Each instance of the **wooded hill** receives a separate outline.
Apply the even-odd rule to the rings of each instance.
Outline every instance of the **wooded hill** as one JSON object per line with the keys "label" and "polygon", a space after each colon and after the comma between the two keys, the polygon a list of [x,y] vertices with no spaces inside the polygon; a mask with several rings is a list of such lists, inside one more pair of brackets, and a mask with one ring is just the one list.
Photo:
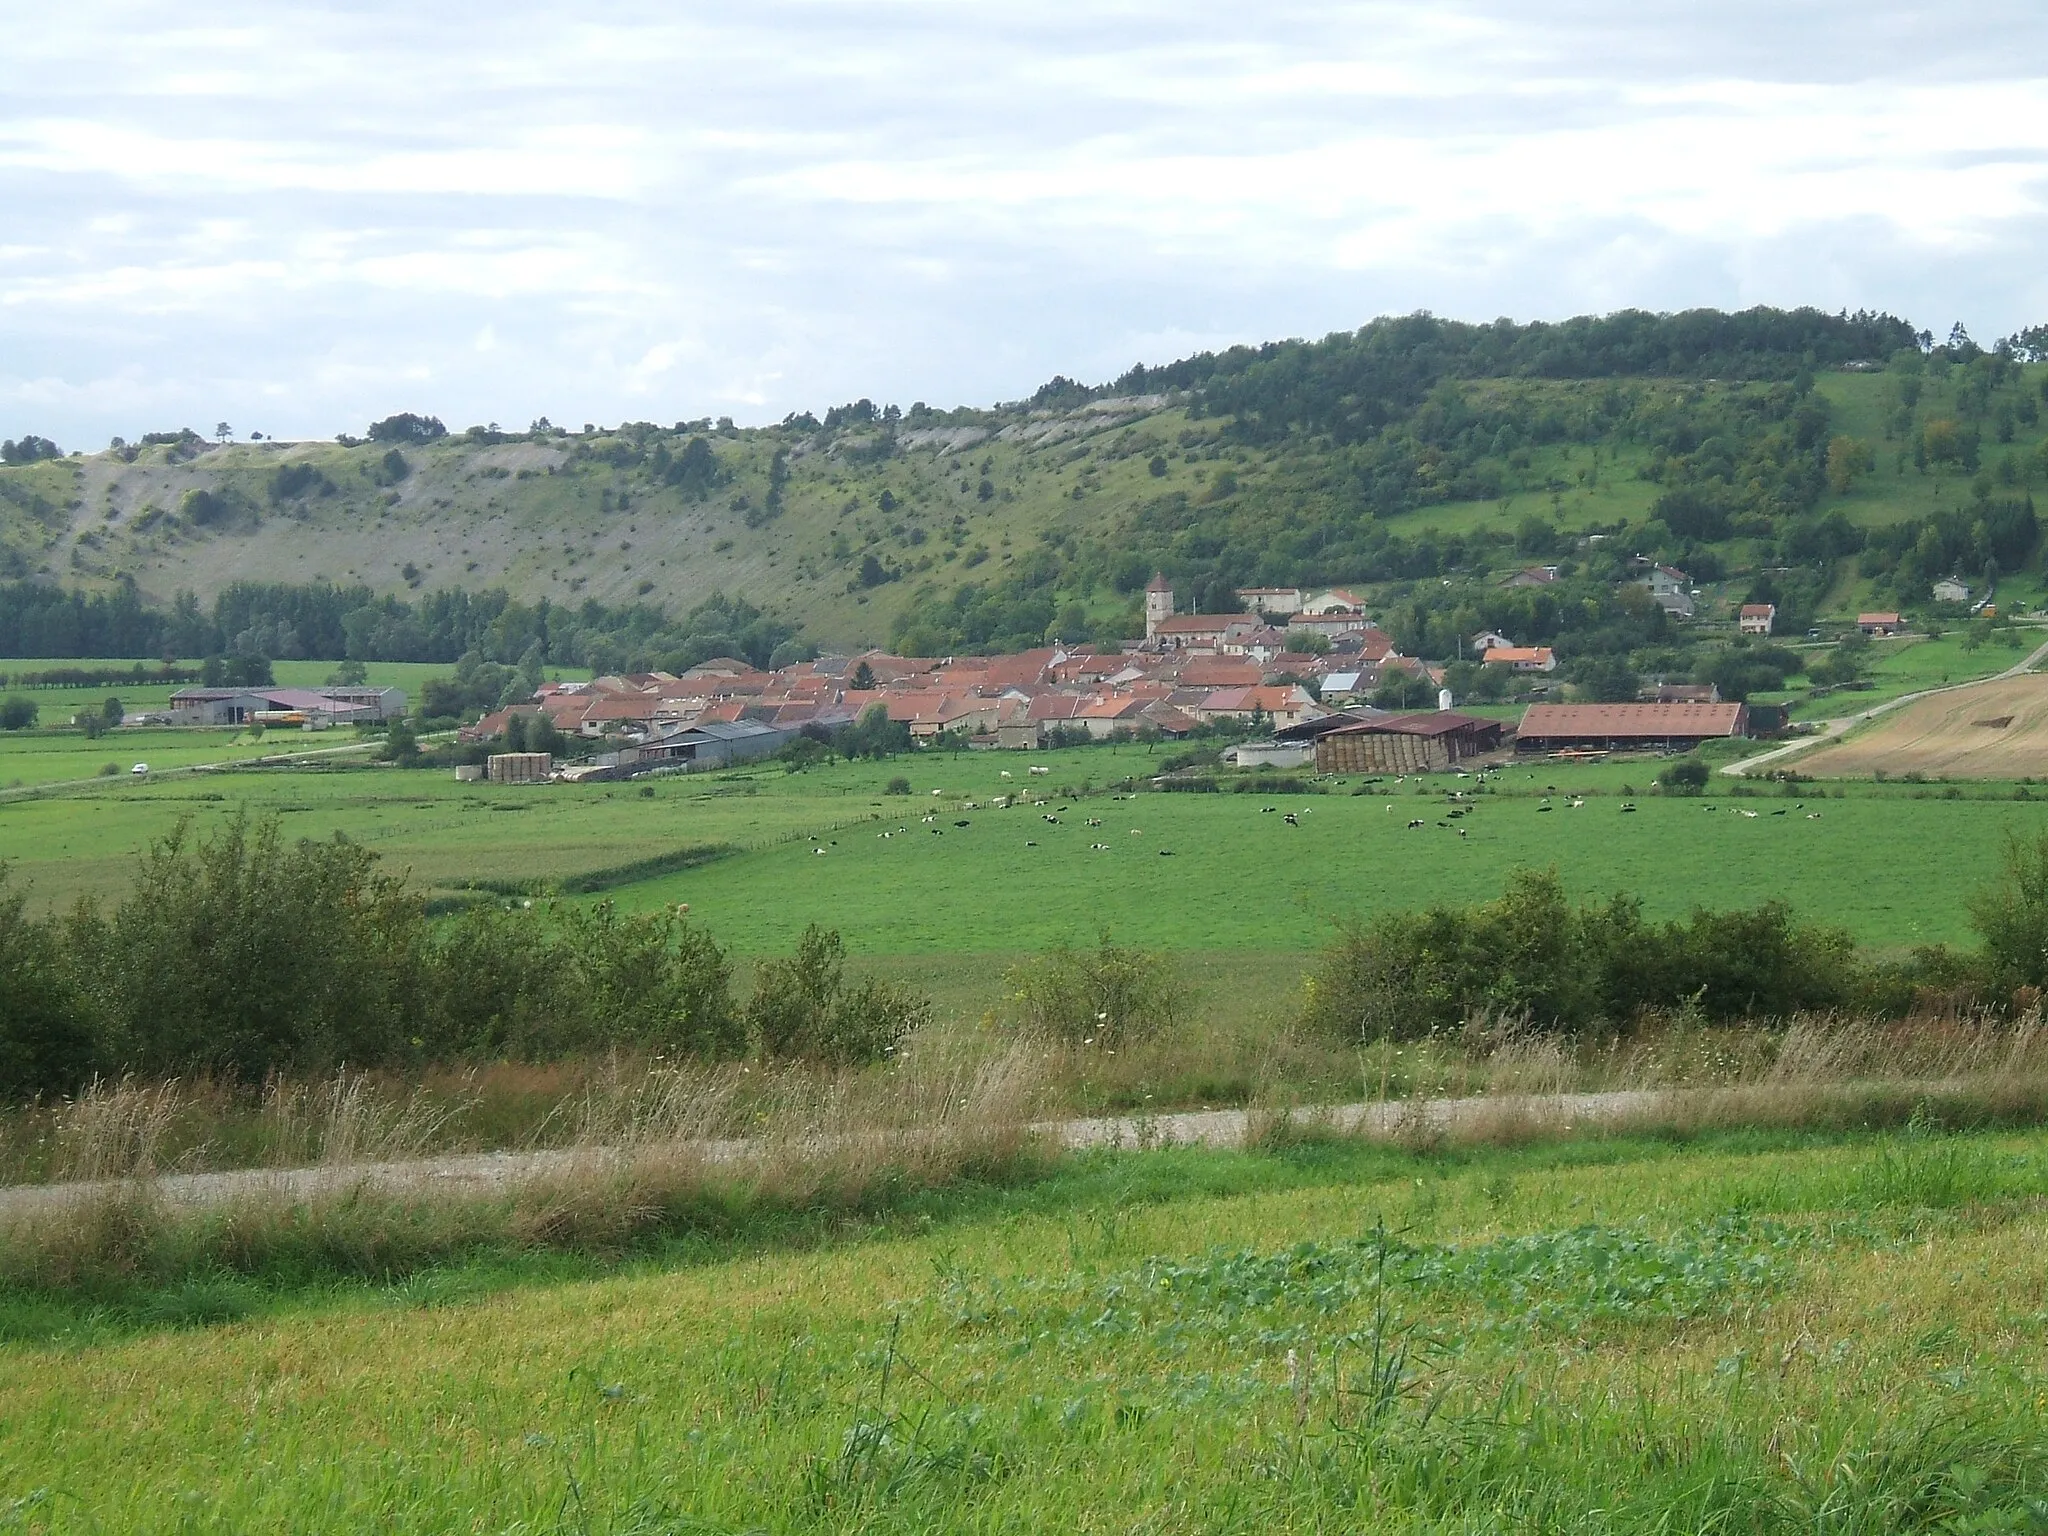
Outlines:
{"label": "wooded hill", "polygon": [[[1864,596],[1916,603],[1936,576],[2009,574],[2037,560],[2031,485],[2048,472],[2038,331],[1981,350],[1958,330],[1943,344],[1893,317],[1757,310],[1475,326],[1420,316],[1377,320],[1355,332],[1205,355],[1090,387],[1057,378],[1023,402],[984,410],[849,405],[756,430],[709,422],[447,433],[431,418],[398,416],[336,444],[215,443],[181,430],[85,456],[47,457],[40,439],[10,444],[0,488],[0,654],[31,655],[248,649],[444,661],[471,647],[509,662],[538,644],[552,661],[655,665],[720,639],[765,661],[777,647],[883,645],[928,655],[1137,634],[1140,590],[1156,565],[1173,577],[1183,607],[1229,608],[1234,586],[1331,582],[1371,586],[1425,647],[1488,607],[1494,574],[1541,558],[1602,583],[1625,554],[1653,555],[1707,581],[1734,576],[1800,617]],[[1564,625],[1557,614],[1518,613],[1520,638]]]}

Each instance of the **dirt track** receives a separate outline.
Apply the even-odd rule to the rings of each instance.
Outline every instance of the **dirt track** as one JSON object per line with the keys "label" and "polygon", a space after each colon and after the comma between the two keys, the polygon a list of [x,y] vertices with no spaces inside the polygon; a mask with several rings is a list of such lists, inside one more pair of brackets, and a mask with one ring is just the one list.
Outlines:
{"label": "dirt track", "polygon": [[1912,772],[1951,778],[2009,779],[2048,774],[2048,675],[2009,676],[1926,695],[1880,719],[1849,739],[1827,745],[1800,760],[1799,771],[1819,777],[1869,776],[1879,770],[1894,776]]}
{"label": "dirt track", "polygon": [[[461,1155],[401,1162],[164,1175],[149,1182],[153,1192],[173,1205],[208,1206],[252,1199],[292,1202],[359,1191],[464,1196],[491,1195],[595,1159],[601,1163],[615,1155],[595,1148],[581,1153],[555,1151]],[[1371,1103],[1292,1111],[1295,1124],[1377,1139],[1427,1138],[1501,1120],[1552,1131],[1650,1113],[1666,1100],[1664,1094],[1633,1092]],[[1222,1110],[1039,1123],[1029,1128],[1033,1134],[1067,1149],[1108,1148],[1146,1149],[1173,1145],[1240,1147],[1270,1122],[1253,1111]],[[119,1180],[0,1188],[0,1218],[25,1215],[111,1193],[126,1187]],[[756,1149],[747,1142],[707,1142],[698,1149],[709,1163],[741,1161]]]}

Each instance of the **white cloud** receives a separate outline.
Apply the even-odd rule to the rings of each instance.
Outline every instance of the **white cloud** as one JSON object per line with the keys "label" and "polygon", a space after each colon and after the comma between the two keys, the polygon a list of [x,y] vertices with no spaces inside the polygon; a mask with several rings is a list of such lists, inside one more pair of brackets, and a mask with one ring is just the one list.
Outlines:
{"label": "white cloud", "polygon": [[966,6],[925,0],[767,0],[710,14],[639,4],[410,7],[231,0],[197,24],[151,0],[86,0],[11,34],[9,91],[0,103],[0,399],[5,428],[88,441],[162,424],[132,414],[238,420],[259,405],[277,431],[322,436],[403,404],[461,420],[672,418],[726,408],[760,419],[855,396],[943,402],[1015,397],[1055,371],[1086,376],[1235,340],[1326,332],[1389,310],[1554,316],[1594,307],[1780,302],[1893,308],[1940,329],[1959,312],[1985,336],[2048,316],[2048,283],[2035,260],[2048,203],[2048,16],[2016,0],[1983,0],[1969,16],[1914,3],[1564,0],[1539,8],[1492,0],[1422,6],[1317,0],[1040,0]]}

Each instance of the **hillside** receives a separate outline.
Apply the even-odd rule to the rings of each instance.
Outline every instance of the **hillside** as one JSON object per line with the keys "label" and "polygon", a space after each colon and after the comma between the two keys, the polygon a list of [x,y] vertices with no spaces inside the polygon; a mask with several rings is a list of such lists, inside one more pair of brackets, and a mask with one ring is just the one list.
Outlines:
{"label": "hillside", "polygon": [[[2035,560],[2030,485],[2048,470],[2040,369],[2027,348],[1934,347],[1897,320],[1758,311],[1741,316],[1620,316],[1547,327],[1468,327],[1411,316],[1331,338],[1187,360],[1092,390],[1056,379],[1025,404],[993,409],[878,411],[866,402],[756,430],[695,423],[406,438],[407,417],[374,442],[211,444],[189,434],[0,469],[0,577],[104,592],[131,578],[145,607],[167,607],[184,590],[207,602],[239,583],[330,584],[413,601],[438,589],[504,589],[523,603],[655,605],[675,616],[720,593],[744,599],[817,646],[888,644],[924,654],[1136,633],[1139,589],[1155,564],[1173,575],[1184,606],[1229,607],[1234,585],[1344,581],[1395,604],[1449,580],[1472,615],[1485,609],[1486,574],[1544,558],[1595,574],[1623,551],[1657,556],[1737,600],[1758,585],[1795,621],[1877,600],[1910,607],[1935,575],[2008,576]],[[1426,613],[1403,638],[1432,653]]]}

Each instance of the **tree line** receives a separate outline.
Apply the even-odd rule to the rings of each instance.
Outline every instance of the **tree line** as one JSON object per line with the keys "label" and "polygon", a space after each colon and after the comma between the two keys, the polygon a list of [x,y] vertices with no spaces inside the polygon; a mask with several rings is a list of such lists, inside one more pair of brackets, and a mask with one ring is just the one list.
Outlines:
{"label": "tree line", "polygon": [[797,627],[743,600],[716,594],[676,617],[657,604],[519,602],[503,587],[474,592],[454,588],[432,591],[410,601],[360,585],[237,582],[222,590],[209,607],[183,591],[167,611],[146,606],[132,583],[104,592],[85,592],[24,581],[0,585],[0,657],[260,657],[270,660],[394,661],[451,663],[471,654],[493,663],[583,666],[598,671],[682,669],[723,653],[763,666],[807,658]]}

